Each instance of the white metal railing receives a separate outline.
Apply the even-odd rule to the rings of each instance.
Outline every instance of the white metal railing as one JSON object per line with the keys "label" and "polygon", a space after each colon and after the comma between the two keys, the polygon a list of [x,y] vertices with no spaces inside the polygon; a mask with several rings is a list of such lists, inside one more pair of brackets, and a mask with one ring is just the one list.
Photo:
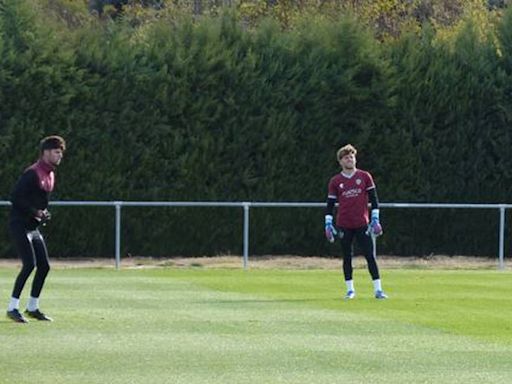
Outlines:
{"label": "white metal railing", "polygon": [[[244,219],[243,222],[243,267],[245,270],[248,266],[249,248],[250,207],[301,208],[325,207],[325,203],[305,202],[217,202],[211,201],[207,202],[147,201],[54,201],[49,204],[57,206],[109,206],[115,208],[115,265],[116,269],[120,269],[121,259],[121,210],[123,206],[132,207],[234,207],[243,208]],[[428,203],[381,203],[379,207],[386,208],[439,208],[443,209],[447,208],[452,209],[496,209],[499,213],[499,240],[498,251],[499,269],[504,269],[505,227],[505,209],[512,209],[512,204],[472,204]],[[10,201],[0,201],[0,206],[10,205]]]}

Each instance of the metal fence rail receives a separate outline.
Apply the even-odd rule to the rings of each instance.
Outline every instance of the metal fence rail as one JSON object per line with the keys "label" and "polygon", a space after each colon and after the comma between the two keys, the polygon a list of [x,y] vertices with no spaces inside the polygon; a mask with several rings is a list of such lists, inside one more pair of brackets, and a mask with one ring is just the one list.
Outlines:
{"label": "metal fence rail", "polygon": [[[326,203],[306,202],[217,202],[211,201],[207,202],[149,201],[52,201],[50,205],[61,206],[109,206],[115,208],[115,267],[119,270],[121,263],[121,211],[123,206],[130,207],[233,207],[242,208],[244,216],[243,223],[243,269],[248,267],[250,231],[250,208],[266,207],[267,208],[305,208],[324,207]],[[504,269],[505,229],[505,213],[506,209],[512,209],[512,204],[465,204],[421,203],[381,203],[380,208],[427,208],[431,209],[436,208],[447,209],[486,209],[497,210],[499,214],[499,238],[498,251],[499,269]],[[10,201],[0,201],[0,206],[6,206],[10,205]]]}

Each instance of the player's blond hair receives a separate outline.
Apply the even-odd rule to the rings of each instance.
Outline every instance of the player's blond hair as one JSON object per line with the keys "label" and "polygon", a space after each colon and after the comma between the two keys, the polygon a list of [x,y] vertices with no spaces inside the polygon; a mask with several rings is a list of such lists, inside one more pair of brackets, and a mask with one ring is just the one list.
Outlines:
{"label": "player's blond hair", "polygon": [[357,155],[357,150],[353,145],[349,144],[347,144],[339,149],[337,152],[337,160],[339,161],[345,156],[349,154]]}

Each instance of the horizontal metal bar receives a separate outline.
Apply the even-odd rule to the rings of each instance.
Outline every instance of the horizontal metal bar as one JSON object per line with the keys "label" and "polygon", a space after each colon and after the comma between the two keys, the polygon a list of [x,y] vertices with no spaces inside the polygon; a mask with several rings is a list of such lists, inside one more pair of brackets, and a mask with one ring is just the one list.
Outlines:
{"label": "horizontal metal bar", "polygon": [[381,203],[379,207],[388,208],[442,208],[477,209],[491,209],[512,208],[512,204],[480,204],[470,203],[466,204],[462,203],[455,204],[449,203]]}
{"label": "horizontal metal bar", "polygon": [[130,206],[134,207],[139,206],[158,206],[181,207],[242,207],[251,203],[237,202],[203,202],[199,201],[193,202],[179,201],[163,201],[149,202],[123,201],[125,202],[120,202],[122,206]]}
{"label": "horizontal metal bar", "polygon": [[[320,207],[325,207],[326,202],[233,202],[211,201],[53,201],[49,204],[56,206],[103,206],[146,207],[151,206],[166,207],[243,207],[248,206],[252,207],[285,208],[296,207],[300,208],[309,207],[313,208]],[[380,203],[380,207],[385,208],[411,208],[472,209],[512,209],[512,204],[502,204],[450,203]],[[8,201],[0,201],[0,206],[8,206],[12,204]]]}

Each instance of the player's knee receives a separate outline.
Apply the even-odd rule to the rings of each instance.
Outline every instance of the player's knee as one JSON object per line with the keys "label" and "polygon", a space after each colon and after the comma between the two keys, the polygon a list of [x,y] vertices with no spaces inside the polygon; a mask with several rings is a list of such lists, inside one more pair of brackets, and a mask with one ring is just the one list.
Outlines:
{"label": "player's knee", "polygon": [[35,263],[32,261],[23,261],[22,266],[21,273],[24,274],[28,275],[33,271],[35,267]]}
{"label": "player's knee", "polygon": [[37,265],[38,272],[46,274],[50,271],[50,265],[47,263],[42,263]]}

